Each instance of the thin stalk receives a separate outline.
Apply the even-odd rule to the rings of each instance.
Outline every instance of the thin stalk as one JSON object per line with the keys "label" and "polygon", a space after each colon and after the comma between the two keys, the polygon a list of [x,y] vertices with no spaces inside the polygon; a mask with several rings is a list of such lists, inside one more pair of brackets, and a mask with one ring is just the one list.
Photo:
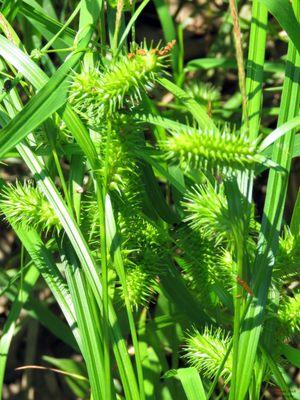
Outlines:
{"label": "thin stalk", "polygon": [[64,30],[69,26],[72,21],[73,21],[80,10],[81,6],[81,2],[79,2],[77,6],[73,12],[65,23],[61,28],[41,50],[41,53],[47,52],[48,50],[52,45],[59,37]]}
{"label": "thin stalk", "polygon": [[[246,315],[239,342],[240,354],[237,371],[236,387],[237,391],[236,399],[241,400],[245,398],[250,382],[263,320],[271,278],[272,270],[276,253],[278,246],[278,239],[281,227],[286,196],[287,191],[288,179],[291,163],[291,155],[293,150],[295,133],[292,131],[277,141],[274,146],[272,160],[286,170],[284,174],[274,170],[270,171],[267,189],[263,220],[258,245],[258,253],[255,260],[254,269],[253,288],[256,295],[252,302]],[[282,95],[278,124],[279,126],[299,113],[300,91],[300,56],[292,42],[290,41],[286,66],[286,73]],[[300,5],[298,1],[293,1],[296,17],[300,19]]]}
{"label": "thin stalk", "polygon": [[57,128],[54,123],[50,120],[47,120],[44,125],[48,141],[49,142],[54,161],[60,180],[65,197],[68,207],[73,217],[73,209],[72,202],[66,182],[64,176],[61,166],[56,147],[55,141],[57,130]]}
{"label": "thin stalk", "polygon": [[[131,32],[132,42],[135,43],[136,39],[136,34],[135,23],[133,23]],[[133,18],[135,11],[136,0],[132,0],[131,7],[131,18]]]}
{"label": "thin stalk", "polygon": [[102,56],[105,57],[106,51],[105,46],[106,48],[106,30],[105,21],[106,23],[105,14],[105,8],[103,4],[101,8],[100,19],[100,28],[99,26],[100,34],[100,40],[101,46]]}
{"label": "thin stalk", "polygon": [[[232,339],[233,347],[233,355],[232,376],[232,380],[235,381],[236,377],[238,360],[239,348],[239,337],[241,322],[241,317],[243,297],[243,288],[237,283],[234,288],[234,310],[233,333],[233,341]],[[245,246],[241,245],[240,236],[236,239],[236,249],[237,261],[236,276],[243,276],[244,254],[244,247]],[[235,388],[233,385],[230,390],[230,398],[235,399]]]}
{"label": "thin stalk", "polygon": [[109,400],[112,396],[111,389],[111,379],[110,356],[110,341],[109,318],[109,291],[108,272],[107,249],[106,231],[105,208],[105,200],[107,192],[107,173],[109,165],[109,151],[111,132],[111,124],[108,120],[107,129],[107,136],[105,158],[103,183],[101,186],[101,177],[98,177],[96,189],[97,195],[97,202],[99,211],[100,225],[101,259],[102,275],[103,299],[103,315],[104,319],[103,332],[103,345],[104,363],[106,371],[107,397]]}
{"label": "thin stalk", "polygon": [[230,4],[231,13],[233,22],[233,30],[235,42],[236,50],[236,55],[238,70],[239,84],[241,92],[242,97],[243,111],[243,117],[246,124],[248,127],[248,117],[247,102],[246,85],[246,81],[244,65],[244,59],[242,45],[242,40],[240,28],[239,23],[239,19],[235,0],[229,0]]}
{"label": "thin stalk", "polygon": [[112,399],[111,384],[110,352],[110,341],[109,318],[109,299],[108,276],[107,249],[106,237],[105,214],[105,203],[103,198],[105,191],[100,185],[98,180],[96,189],[97,193],[97,203],[99,212],[100,228],[100,237],[101,255],[102,283],[103,311],[103,345],[104,363],[106,383],[105,382],[106,390],[106,399]]}
{"label": "thin stalk", "polygon": [[[135,353],[135,360],[137,372],[138,379],[140,400],[145,400],[145,393],[143,371],[142,366],[142,362],[140,353],[139,342],[131,305],[129,298],[126,282],[126,278],[124,266],[121,251],[119,245],[113,257],[117,272],[118,273],[123,290],[124,294],[124,299],[127,316],[132,340]],[[110,245],[117,235],[115,223],[113,213],[109,196],[107,194],[106,201],[106,217],[109,222],[107,225],[107,234],[109,238]]]}
{"label": "thin stalk", "polygon": [[184,66],[184,55],[185,57],[184,50],[184,28],[182,24],[179,24],[178,27],[177,31],[178,41],[178,69],[176,82],[179,87],[182,87],[184,82],[185,77]]}
{"label": "thin stalk", "polygon": [[[234,270],[233,273],[237,277],[236,284],[234,287],[234,310],[233,333],[233,349],[232,382],[235,382],[236,378],[239,355],[239,340],[241,320],[245,305],[243,287],[240,283],[240,279],[244,280],[246,277],[246,258],[247,250],[246,239],[248,231],[248,226],[245,214],[245,207],[244,200],[238,185],[239,174],[238,177],[225,180],[225,191],[228,203],[228,209],[231,221],[232,221],[233,233],[232,249],[235,256]],[[230,392],[230,398],[235,399],[235,385],[232,385]]]}
{"label": "thin stalk", "polygon": [[115,28],[113,42],[113,50],[114,54],[115,52],[118,47],[118,41],[120,30],[121,25],[122,13],[124,5],[124,0],[118,0],[117,7],[115,23]]}
{"label": "thin stalk", "polygon": [[129,322],[130,330],[133,344],[135,352],[135,358],[138,378],[140,394],[140,400],[144,400],[146,399],[144,386],[144,380],[143,376],[142,363],[139,346],[139,342],[138,338],[135,324],[129,300],[127,290],[124,294],[126,306],[127,314]]}
{"label": "thin stalk", "polygon": [[70,210],[70,212],[73,212],[72,203],[67,186],[64,176],[59,160],[56,148],[57,147],[51,146],[52,148],[51,150],[60,180],[64,194],[65,194],[66,201],[68,206]]}
{"label": "thin stalk", "polygon": [[247,101],[247,106],[249,121],[249,126],[243,126],[243,130],[249,129],[249,137],[252,139],[256,139],[259,133],[263,98],[263,84],[264,72],[265,54],[267,33],[268,13],[267,8],[258,0],[254,0],[252,8],[252,18],[249,42],[249,49],[247,63],[246,92],[248,103]]}
{"label": "thin stalk", "polygon": [[[253,3],[251,27],[250,31],[249,48],[247,64],[246,92],[247,96],[247,102],[248,124],[244,123],[242,126],[242,132],[248,134],[250,139],[254,140],[258,137],[260,128],[260,123],[262,111],[263,95],[263,84],[264,72],[265,54],[267,33],[268,11],[266,7],[258,0],[254,0]],[[252,198],[254,175],[253,171],[251,171],[242,175],[241,190],[243,194],[248,201],[249,206],[247,210],[247,215],[249,220],[251,211],[250,206]]]}

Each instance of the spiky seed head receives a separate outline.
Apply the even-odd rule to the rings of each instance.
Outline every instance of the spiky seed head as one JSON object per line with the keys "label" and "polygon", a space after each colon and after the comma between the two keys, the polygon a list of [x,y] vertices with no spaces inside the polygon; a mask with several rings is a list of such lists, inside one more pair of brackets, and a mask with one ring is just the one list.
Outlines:
{"label": "spiky seed head", "polygon": [[219,100],[221,96],[220,91],[209,82],[209,83],[202,82],[198,81],[193,81],[192,79],[192,81],[188,83],[185,87],[186,90],[188,94],[196,100],[200,102],[214,102]]}
{"label": "spiky seed head", "polygon": [[233,236],[232,227],[232,223],[229,215],[227,199],[222,190],[217,193],[212,186],[208,184],[209,185],[198,185],[188,191],[182,204],[186,212],[185,220],[193,230],[200,232],[202,236],[211,239],[215,239],[217,244],[231,240]]}
{"label": "spiky seed head", "polygon": [[165,141],[161,142],[160,146],[166,154],[166,158],[178,164],[185,170],[195,170],[202,169],[211,171],[215,173],[224,173],[236,170],[253,169],[258,163],[263,162],[263,157],[259,154],[258,149],[257,142],[250,142],[246,135],[239,133],[231,132],[227,127],[221,130],[215,129],[211,129],[203,130],[196,127],[183,125],[177,130],[171,131],[171,136]]}
{"label": "spiky seed head", "polygon": [[116,112],[126,106],[131,107],[139,103],[141,99],[141,93],[152,87],[157,76],[163,71],[164,67],[163,59],[167,56],[158,49],[148,48],[145,44],[138,48],[134,48],[133,52],[128,54],[121,54],[117,60],[108,64],[101,70],[100,67],[93,69],[84,69],[80,74],[74,74],[73,81],[71,85],[69,99],[75,111],[92,126],[99,126],[103,118]]}
{"label": "spiky seed head", "polygon": [[280,322],[282,326],[286,337],[290,337],[300,333],[300,291],[292,297],[285,296],[279,308],[278,313],[278,317]]}
{"label": "spiky seed head", "polygon": [[273,278],[275,283],[281,286],[288,283],[292,280],[297,278],[300,274],[300,238],[293,235],[290,231],[288,227],[285,227],[283,235],[280,239],[279,244],[278,252],[276,257],[275,264],[273,270]]}
{"label": "spiky seed head", "polygon": [[[190,365],[194,367],[208,379],[213,379],[215,376],[226,354],[230,341],[230,336],[224,332],[221,328],[216,329],[205,327],[203,334],[196,330],[187,337],[185,349],[185,357]],[[221,375],[227,384],[231,380],[232,370],[232,353],[230,353],[221,372]]]}
{"label": "spiky seed head", "polygon": [[185,227],[176,230],[174,237],[176,245],[175,250],[175,259],[183,271],[183,275],[187,282],[188,286],[197,300],[202,304],[204,308],[210,308],[215,306],[216,300],[215,296],[212,296],[212,286],[217,283],[228,288],[232,288],[232,282],[234,278],[232,276],[232,266],[224,265],[220,262],[224,249],[216,244],[215,240],[211,240],[185,226]]}
{"label": "spiky seed head", "polygon": [[131,214],[129,215],[125,213],[119,215],[118,221],[121,232],[123,257],[125,262],[127,289],[129,293],[131,303],[135,309],[139,305],[145,305],[151,298],[155,290],[155,286],[157,282],[157,276],[163,274],[166,268],[166,264],[168,259],[168,253],[165,249],[166,238],[164,233],[143,217],[142,213]]}
{"label": "spiky seed head", "polygon": [[131,264],[126,273],[126,286],[129,299],[132,308],[137,309],[141,306],[146,306],[150,300],[154,292],[155,276],[147,273],[142,265],[135,265]]}
{"label": "spiky seed head", "polygon": [[46,233],[52,230],[59,232],[62,228],[60,221],[50,204],[38,188],[34,187],[31,182],[26,182],[23,184],[16,182],[15,186],[11,185],[7,186],[2,193],[0,201],[2,209],[7,219],[16,224],[20,224],[25,227],[32,227]]}

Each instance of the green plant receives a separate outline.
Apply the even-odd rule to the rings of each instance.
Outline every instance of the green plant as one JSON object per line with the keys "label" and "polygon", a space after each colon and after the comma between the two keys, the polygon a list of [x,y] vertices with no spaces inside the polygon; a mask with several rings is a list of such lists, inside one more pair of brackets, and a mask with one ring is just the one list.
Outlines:
{"label": "green plant", "polygon": [[[0,208],[6,227],[10,225],[18,238],[15,257],[5,262],[0,274],[0,292],[13,302],[0,338],[0,387],[4,387],[6,366],[17,329],[27,329],[30,338],[33,318],[62,343],[67,352],[81,361],[50,356],[29,360],[32,365],[48,362],[64,379],[63,390],[67,384],[74,397],[97,400],[196,399],[259,399],[264,391],[272,398],[274,385],[290,400],[295,386],[288,369],[291,364],[299,368],[299,350],[293,345],[299,337],[300,195],[291,207],[286,200],[293,158],[299,156],[300,54],[300,6],[297,0],[255,0],[249,4],[252,15],[251,20],[239,17],[238,2],[230,1],[228,9],[216,2],[190,3],[194,14],[203,13],[206,26],[212,26],[212,45],[204,58],[185,60],[184,32],[190,25],[187,20],[177,26],[171,17],[167,0],[153,0],[165,36],[155,46],[147,36],[141,44],[135,43],[139,30],[137,19],[142,19],[149,1],[101,0],[64,1],[59,5],[52,0],[16,2],[2,0],[1,4],[0,67],[0,153],[1,159]],[[36,346],[38,356],[50,350],[33,341],[28,344],[27,360]],[[279,29],[287,30],[289,54],[284,58],[285,42],[278,33]],[[264,196],[261,182],[267,169],[269,174]],[[265,53],[267,32],[271,45],[267,60]],[[277,47],[281,49],[282,62],[274,51]],[[268,20],[268,11],[279,21]],[[248,66],[244,72],[244,56]]]}

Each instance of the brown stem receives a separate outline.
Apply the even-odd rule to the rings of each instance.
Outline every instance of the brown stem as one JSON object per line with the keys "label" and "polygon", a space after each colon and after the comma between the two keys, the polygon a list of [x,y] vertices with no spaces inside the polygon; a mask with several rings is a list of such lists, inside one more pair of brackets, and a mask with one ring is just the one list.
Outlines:
{"label": "brown stem", "polygon": [[243,118],[248,129],[249,123],[247,107],[246,81],[244,65],[244,61],[242,45],[242,41],[241,32],[239,24],[239,20],[235,0],[229,0],[230,4],[231,13],[233,22],[233,30],[235,42],[237,63],[238,67],[239,85],[241,91],[243,108]]}

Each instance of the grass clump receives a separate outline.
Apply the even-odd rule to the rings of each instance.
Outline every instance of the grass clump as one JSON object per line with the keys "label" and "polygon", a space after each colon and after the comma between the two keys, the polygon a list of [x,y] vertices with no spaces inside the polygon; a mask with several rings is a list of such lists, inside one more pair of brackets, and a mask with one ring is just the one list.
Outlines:
{"label": "grass clump", "polygon": [[[298,37],[300,14],[299,1],[286,2],[284,11],[289,21],[288,27],[275,1],[248,3],[249,21],[234,1],[224,2],[179,2],[173,20],[167,0],[152,1],[166,39],[155,46],[149,33],[140,26],[152,18],[150,3],[120,0],[56,2],[49,0],[34,9],[30,1],[15,5],[2,1],[0,24],[3,33],[0,37],[1,72],[0,77],[0,153],[1,157],[0,204],[4,231],[12,227],[15,253],[1,261],[0,290],[10,303],[0,339],[0,391],[6,394],[10,381],[20,377],[6,374],[7,357],[16,357],[9,365],[27,364],[38,366],[45,361],[55,367],[53,372],[61,374],[57,398],[105,400],[188,399],[223,399],[236,400],[273,398],[279,390],[289,400],[295,387],[291,370],[299,365],[297,343],[299,332],[300,199],[292,196],[299,190],[291,173],[293,157],[299,156],[299,138],[300,62]],[[187,31],[198,25],[190,23],[200,14],[209,39],[195,60],[190,53]],[[18,395],[28,399],[32,390],[24,383],[32,382],[38,398],[43,400],[48,386],[36,385],[26,369]],[[181,18],[181,6],[193,10],[188,22],[174,23]],[[26,352],[18,346],[18,333],[27,331]],[[69,359],[60,359],[51,344],[56,342]],[[280,43],[279,29],[287,31],[288,42]],[[37,329],[40,323],[44,326],[45,341]],[[267,32],[269,52],[265,53]],[[141,45],[136,42],[146,36]],[[268,18],[269,11],[276,19]]]}

